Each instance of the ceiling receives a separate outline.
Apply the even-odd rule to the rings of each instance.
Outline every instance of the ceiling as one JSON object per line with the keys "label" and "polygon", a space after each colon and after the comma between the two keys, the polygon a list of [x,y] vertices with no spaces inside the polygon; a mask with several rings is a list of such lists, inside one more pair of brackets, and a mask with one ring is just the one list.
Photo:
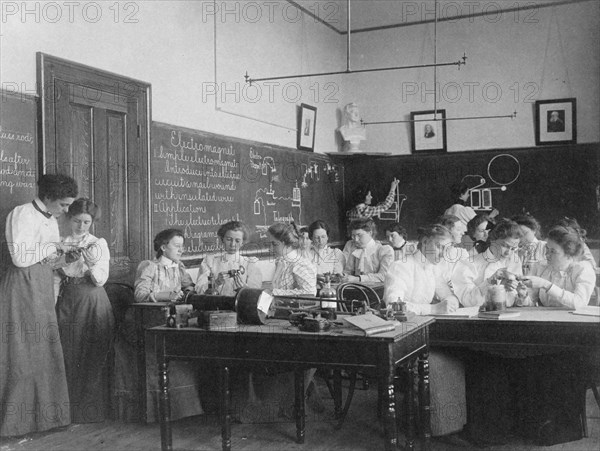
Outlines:
{"label": "ceiling", "polygon": [[[318,21],[341,34],[346,34],[348,5],[350,3],[351,21],[350,27],[352,33],[356,33],[372,31],[379,29],[403,27],[426,23],[433,23],[436,19],[435,8],[436,0],[312,0],[308,2],[300,0],[287,0]],[[560,5],[573,4],[598,0],[531,0],[522,2],[505,0],[488,1],[484,0],[479,2],[459,0],[438,0],[438,22],[456,20],[485,15],[514,14],[518,11],[532,11],[532,15],[536,9]]]}

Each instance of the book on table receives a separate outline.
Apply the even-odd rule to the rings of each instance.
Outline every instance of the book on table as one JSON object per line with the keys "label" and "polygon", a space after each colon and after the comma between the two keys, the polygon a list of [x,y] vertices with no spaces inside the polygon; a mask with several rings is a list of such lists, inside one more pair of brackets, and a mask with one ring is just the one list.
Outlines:
{"label": "book on table", "polygon": [[512,318],[520,316],[521,313],[519,311],[511,310],[496,310],[494,311],[485,311],[479,312],[478,316],[479,318],[498,319]]}
{"label": "book on table", "polygon": [[479,312],[479,306],[475,306],[473,307],[465,307],[459,308],[453,312],[443,313],[433,313],[427,315],[429,316],[444,318],[465,318],[476,317]]}
{"label": "book on table", "polygon": [[387,321],[371,313],[365,313],[367,314],[352,316],[348,316],[344,318],[347,323],[361,330],[368,336],[395,330],[396,323],[393,321]]}
{"label": "book on table", "polygon": [[600,306],[591,306],[587,306],[579,307],[570,313],[577,315],[594,316],[599,316],[600,318]]}

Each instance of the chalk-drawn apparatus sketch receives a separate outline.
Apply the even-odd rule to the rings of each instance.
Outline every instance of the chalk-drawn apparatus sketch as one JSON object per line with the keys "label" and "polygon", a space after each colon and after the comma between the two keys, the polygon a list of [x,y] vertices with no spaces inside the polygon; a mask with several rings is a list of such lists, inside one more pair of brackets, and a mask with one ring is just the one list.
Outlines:
{"label": "chalk-drawn apparatus sketch", "polygon": [[381,212],[377,215],[380,220],[387,220],[397,222],[399,222],[401,211],[403,204],[407,199],[407,195],[399,193],[399,189],[396,185],[395,199],[391,207],[383,212]]}
{"label": "chalk-drawn apparatus sketch", "polygon": [[474,210],[485,211],[490,211],[494,209],[493,205],[492,190],[506,191],[508,186],[512,184],[519,178],[521,171],[520,163],[517,158],[510,154],[500,154],[492,158],[489,162],[487,168],[487,173],[490,181],[494,183],[496,186],[485,187],[487,181],[482,175],[467,175],[463,177],[462,181],[468,184],[467,180],[470,178],[478,179],[478,183],[469,190],[470,194],[470,205]]}

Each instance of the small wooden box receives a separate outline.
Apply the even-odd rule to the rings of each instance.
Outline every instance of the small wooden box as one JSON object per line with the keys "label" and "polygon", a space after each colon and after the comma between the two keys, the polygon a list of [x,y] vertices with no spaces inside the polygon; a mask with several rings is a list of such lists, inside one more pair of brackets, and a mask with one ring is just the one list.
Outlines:
{"label": "small wooden box", "polygon": [[233,329],[237,327],[237,316],[236,312],[230,311],[202,311],[198,316],[198,326],[208,330],[212,330]]}

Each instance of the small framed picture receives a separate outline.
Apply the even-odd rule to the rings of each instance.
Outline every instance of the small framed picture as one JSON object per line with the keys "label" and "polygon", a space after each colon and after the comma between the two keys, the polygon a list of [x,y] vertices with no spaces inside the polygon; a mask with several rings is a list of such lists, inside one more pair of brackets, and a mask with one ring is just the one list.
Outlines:
{"label": "small framed picture", "polygon": [[535,102],[535,137],[536,145],[559,144],[567,144],[576,143],[576,98],[566,98],[555,100],[540,100]]}
{"label": "small framed picture", "polygon": [[301,104],[298,117],[297,136],[297,148],[301,150],[314,151],[315,134],[316,126],[316,118],[317,108],[306,104]]}
{"label": "small framed picture", "polygon": [[447,152],[446,137],[446,111],[442,109],[435,111],[433,110],[429,111],[411,112],[412,136],[412,152]]}

